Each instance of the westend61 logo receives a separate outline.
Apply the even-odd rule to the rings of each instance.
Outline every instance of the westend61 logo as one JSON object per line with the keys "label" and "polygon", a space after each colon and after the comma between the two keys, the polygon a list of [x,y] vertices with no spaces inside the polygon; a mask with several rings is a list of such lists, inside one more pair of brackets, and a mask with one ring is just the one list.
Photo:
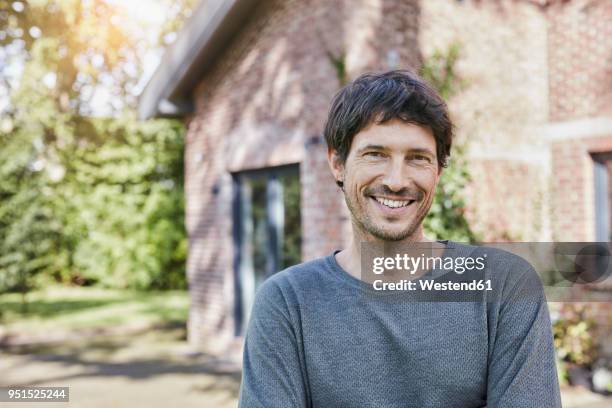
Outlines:
{"label": "westend61 logo", "polygon": [[411,292],[411,299],[431,301],[470,301],[488,299],[500,299],[508,290],[503,290],[512,284],[521,289],[518,298],[523,299],[540,296],[543,289],[548,301],[612,301],[612,247],[610,242],[531,242],[489,243],[470,245],[448,242],[406,244],[388,243],[361,243],[361,280],[369,284],[364,288],[377,292]]}

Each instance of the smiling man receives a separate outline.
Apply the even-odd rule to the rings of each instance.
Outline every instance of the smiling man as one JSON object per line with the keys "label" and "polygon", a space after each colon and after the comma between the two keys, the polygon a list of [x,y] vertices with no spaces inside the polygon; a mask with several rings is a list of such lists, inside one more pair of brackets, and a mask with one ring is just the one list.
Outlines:
{"label": "smiling man", "polygon": [[[422,223],[431,206],[439,180],[451,151],[453,128],[444,101],[421,78],[404,70],[364,75],[342,89],[333,100],[325,130],[330,167],[351,214],[352,236],[348,246],[327,256],[286,269],[267,279],[257,292],[245,339],[240,407],[492,407],[560,407],[560,399],[549,315],[542,288],[532,267],[519,257],[500,251],[492,251],[456,242],[431,240],[424,236]],[[487,260],[482,276],[495,290],[466,301],[445,297],[445,302],[431,295],[424,301],[391,301],[377,296],[376,288],[366,279],[368,265],[363,264],[363,245],[430,245],[432,253],[456,259],[478,258]],[[443,276],[438,269],[423,269],[414,278],[423,279]]]}

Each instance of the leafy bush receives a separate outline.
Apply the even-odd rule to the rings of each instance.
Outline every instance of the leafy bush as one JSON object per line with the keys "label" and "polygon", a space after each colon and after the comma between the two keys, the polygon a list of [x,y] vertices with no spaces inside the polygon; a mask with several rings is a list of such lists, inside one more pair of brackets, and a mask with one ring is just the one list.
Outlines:
{"label": "leafy bush", "polygon": [[[184,264],[187,246],[183,220],[184,204],[183,191],[182,126],[176,122],[158,121],[139,123],[129,118],[119,119],[92,119],[79,127],[84,133],[78,135],[78,141],[57,154],[47,156],[39,167],[31,165],[34,160],[20,157],[29,155],[3,155],[2,181],[0,193],[4,198],[0,207],[0,290],[26,290],[33,286],[36,275],[62,282],[99,283],[109,287],[150,288],[181,288],[186,286]],[[20,141],[13,135],[0,135],[0,147],[8,146],[17,151],[11,144]],[[25,152],[34,147],[25,145]]]}
{"label": "leafy bush", "polygon": [[184,264],[187,246],[183,223],[184,203],[183,195],[182,134],[180,125],[161,121],[139,124],[128,120],[96,122],[97,134],[110,136],[102,142],[89,143],[79,149],[72,166],[76,196],[72,199],[75,213],[78,218],[83,236],[75,245],[74,264],[83,278],[97,282],[109,287],[152,288],[185,287]]}
{"label": "leafy bush", "polygon": [[554,343],[558,356],[562,361],[587,367],[590,367],[595,360],[596,356],[596,345],[593,334],[596,327],[594,320],[589,316],[587,306],[582,304],[573,303],[571,304],[564,304],[559,311],[559,317],[553,324]]}

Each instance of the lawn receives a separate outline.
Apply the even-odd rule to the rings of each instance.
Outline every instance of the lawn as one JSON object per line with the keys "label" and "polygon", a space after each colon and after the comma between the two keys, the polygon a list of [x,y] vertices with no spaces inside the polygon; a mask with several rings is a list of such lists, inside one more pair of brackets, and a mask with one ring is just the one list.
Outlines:
{"label": "lawn", "polygon": [[144,292],[84,287],[70,287],[54,286],[45,289],[31,292],[27,295],[27,309],[24,313],[20,294],[0,294],[0,338],[8,333],[28,334],[34,336],[62,332],[72,332],[97,328],[169,325],[185,324],[188,315],[189,301],[188,292],[182,291]]}

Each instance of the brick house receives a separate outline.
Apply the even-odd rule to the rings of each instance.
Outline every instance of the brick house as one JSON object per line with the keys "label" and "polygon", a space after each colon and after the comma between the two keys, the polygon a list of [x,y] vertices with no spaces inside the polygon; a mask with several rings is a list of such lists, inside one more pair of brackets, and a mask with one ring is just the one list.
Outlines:
{"label": "brick house", "polygon": [[340,88],[339,61],[348,79],[365,71],[395,68],[419,68],[425,59],[456,41],[462,46],[456,69],[468,85],[448,102],[458,129],[458,138],[468,144],[467,156],[473,180],[466,190],[470,224],[485,240],[510,239],[529,241],[607,241],[610,236],[612,176],[612,2],[605,0],[525,0],[503,1],[451,0],[203,0],[168,51],[140,98],[140,117],[182,117],[187,125],[185,156],[186,223],[189,239],[188,277],[192,302],[188,327],[190,342],[213,352],[238,351],[254,291],[264,277],[290,264],[322,256],[343,245],[349,230],[347,209],[328,169],[321,132],[331,97]]}

